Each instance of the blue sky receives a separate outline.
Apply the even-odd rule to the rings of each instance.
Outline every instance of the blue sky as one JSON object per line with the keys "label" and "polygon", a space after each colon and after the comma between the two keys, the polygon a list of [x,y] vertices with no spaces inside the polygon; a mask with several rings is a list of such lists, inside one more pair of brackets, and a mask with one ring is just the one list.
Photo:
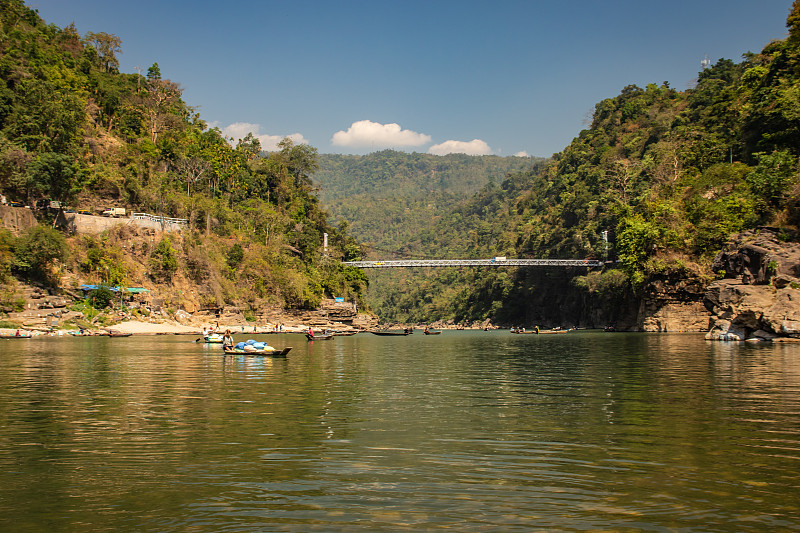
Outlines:
{"label": "blue sky", "polygon": [[737,62],[746,51],[757,52],[771,40],[784,38],[791,0],[678,0],[478,1],[466,0],[276,1],[137,0],[27,0],[46,22],[63,27],[74,21],[78,32],[107,32],[121,37],[120,71],[134,72],[158,62],[163,75],[184,87],[183,97],[210,124],[237,138],[252,130],[268,149],[285,136],[313,145],[322,153],[367,153],[385,148],[442,154],[454,151],[477,154],[549,156],[563,149],[587,125],[596,102],[617,95],[625,85],[669,82],[672,87],[683,90],[691,86],[706,55],[714,62],[723,57]]}

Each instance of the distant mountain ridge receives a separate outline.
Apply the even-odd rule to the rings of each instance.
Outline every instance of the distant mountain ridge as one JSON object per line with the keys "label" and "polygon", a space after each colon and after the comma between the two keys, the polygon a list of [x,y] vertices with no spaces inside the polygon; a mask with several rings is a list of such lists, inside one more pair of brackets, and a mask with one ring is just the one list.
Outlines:
{"label": "distant mountain ridge", "polygon": [[448,213],[492,182],[502,182],[508,174],[530,169],[545,160],[539,158],[488,156],[471,156],[463,154],[452,154],[445,156],[385,150],[362,156],[355,155],[323,154],[319,156],[319,169],[312,178],[319,189],[317,195],[335,221],[347,220],[350,234],[368,245],[368,249],[384,253],[402,253],[421,232],[429,228],[443,215]]}

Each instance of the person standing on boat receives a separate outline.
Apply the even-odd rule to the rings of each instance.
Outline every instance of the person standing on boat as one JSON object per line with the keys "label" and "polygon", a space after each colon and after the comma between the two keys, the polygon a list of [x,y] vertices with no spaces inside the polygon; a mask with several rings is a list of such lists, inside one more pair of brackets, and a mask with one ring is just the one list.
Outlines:
{"label": "person standing on boat", "polygon": [[232,350],[234,345],[230,329],[227,329],[223,337],[223,349],[224,351],[228,351]]}

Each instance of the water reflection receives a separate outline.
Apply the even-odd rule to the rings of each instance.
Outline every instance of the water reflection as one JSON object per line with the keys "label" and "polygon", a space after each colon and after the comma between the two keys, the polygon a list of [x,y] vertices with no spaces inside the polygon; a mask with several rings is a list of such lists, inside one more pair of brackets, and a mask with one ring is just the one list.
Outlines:
{"label": "water reflection", "polygon": [[106,339],[33,339],[23,344],[0,343],[0,526],[7,530],[114,531],[216,530],[237,531],[425,530],[447,528],[468,531],[528,529],[552,530],[757,531],[798,529],[800,518],[796,497],[800,454],[800,349],[793,345],[760,346],[706,343],[701,336],[582,333],[548,336],[510,335],[506,332],[446,332],[440,336],[380,337],[360,335],[307,344],[300,336],[271,336],[270,344],[296,346],[286,359],[222,356],[218,350],[177,337]]}

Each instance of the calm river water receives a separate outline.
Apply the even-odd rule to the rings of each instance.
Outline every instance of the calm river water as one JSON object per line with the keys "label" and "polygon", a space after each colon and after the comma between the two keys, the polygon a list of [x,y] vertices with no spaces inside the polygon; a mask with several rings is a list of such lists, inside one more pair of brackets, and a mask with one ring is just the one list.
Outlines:
{"label": "calm river water", "polygon": [[223,357],[217,348],[195,343],[192,336],[0,340],[0,530],[12,532],[80,532],[425,531],[443,529],[458,531],[800,531],[800,345],[779,344],[767,346],[709,343],[698,335],[573,332],[563,335],[513,335],[508,332],[445,332],[439,336],[382,337],[366,334],[309,343],[300,335],[258,336],[276,346],[295,346],[286,359]]}

